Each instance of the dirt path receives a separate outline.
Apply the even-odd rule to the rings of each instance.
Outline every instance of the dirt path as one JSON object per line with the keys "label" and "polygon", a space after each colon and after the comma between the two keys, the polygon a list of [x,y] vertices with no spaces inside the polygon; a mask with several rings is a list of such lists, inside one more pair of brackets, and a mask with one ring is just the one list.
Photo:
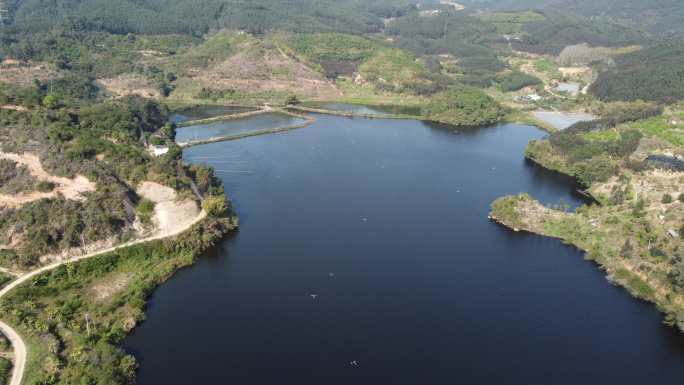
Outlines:
{"label": "dirt path", "polygon": [[0,330],[7,338],[13,347],[14,349],[14,355],[12,377],[7,385],[21,385],[26,362],[27,351],[24,343],[18,333],[8,325],[1,321],[0,322]]}
{"label": "dirt path", "polygon": [[0,273],[2,273],[16,277],[21,275],[21,273],[16,272],[12,270],[2,267],[0,267]]}
{"label": "dirt path", "polygon": [[[156,203],[159,208],[155,207],[155,216],[160,226],[151,236],[80,256],[71,258],[65,258],[61,260],[23,274],[0,290],[0,300],[15,288],[29,281],[34,277],[63,265],[99,256],[128,247],[148,242],[177,236],[201,221],[206,217],[206,213],[198,209],[195,201],[176,201],[177,195],[173,189],[150,182],[146,182],[141,185],[142,194]],[[27,350],[24,342],[16,331],[4,322],[0,321],[0,330],[10,341],[14,349],[15,362],[11,380],[7,385],[21,385],[25,369],[27,357]],[[195,210],[192,210],[187,202],[192,202]],[[178,214],[171,212],[177,208],[181,209]]]}
{"label": "dirt path", "polygon": [[25,107],[17,105],[0,105],[0,109],[11,110],[21,112],[25,112],[29,110]]}

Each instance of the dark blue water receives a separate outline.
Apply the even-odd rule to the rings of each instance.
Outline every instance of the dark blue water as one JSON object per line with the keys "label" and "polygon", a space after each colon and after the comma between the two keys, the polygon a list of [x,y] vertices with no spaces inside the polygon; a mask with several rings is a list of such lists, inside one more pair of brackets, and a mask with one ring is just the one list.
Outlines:
{"label": "dark blue water", "polygon": [[190,126],[177,129],[176,140],[180,142],[205,139],[220,136],[233,135],[256,130],[283,127],[304,123],[303,119],[298,118],[287,115],[275,113],[267,113],[242,119],[222,121],[205,124]]}
{"label": "dark blue water", "polygon": [[[148,318],[125,343],[140,360],[139,385],[204,384],[266,385],[495,384],[594,384],[675,385],[684,382],[684,338],[661,324],[662,316],[650,305],[631,298],[624,290],[610,285],[600,270],[576,250],[551,239],[512,232],[487,220],[490,202],[503,195],[526,191],[547,204],[564,200],[579,205],[573,181],[525,163],[522,156],[526,142],[544,134],[531,126],[511,125],[459,131],[412,121],[382,121],[319,116],[313,127],[290,132],[186,149],[185,160],[216,165],[241,218],[241,229],[191,268],[183,271],[157,291],[150,303]],[[237,161],[246,175],[224,167]]]}

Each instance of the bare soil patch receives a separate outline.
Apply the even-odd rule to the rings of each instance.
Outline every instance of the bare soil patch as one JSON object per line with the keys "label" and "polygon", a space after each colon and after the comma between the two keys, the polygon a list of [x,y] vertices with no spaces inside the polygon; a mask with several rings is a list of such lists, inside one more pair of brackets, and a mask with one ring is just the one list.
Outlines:
{"label": "bare soil patch", "polygon": [[158,98],[161,96],[160,92],[154,83],[145,77],[139,74],[123,74],[116,77],[107,79],[99,79],[98,84],[102,86],[105,90],[117,98],[127,96],[139,96],[147,98]]}
{"label": "bare soil patch", "polygon": [[52,69],[47,65],[43,63],[27,62],[21,62],[13,60],[5,60],[0,65],[0,83],[7,83],[16,85],[22,87],[29,87],[33,85],[35,80],[46,81],[58,77],[58,72]]}
{"label": "bare soil patch", "polygon": [[20,112],[24,112],[28,111],[28,108],[22,106],[14,105],[0,105],[0,109],[11,110]]}
{"label": "bare soil patch", "polygon": [[332,98],[342,96],[341,92],[329,81],[317,72],[285,55],[277,49],[270,49],[260,48],[243,50],[227,59],[207,69],[195,69],[190,72],[190,78],[198,83],[203,87],[226,89],[230,88],[249,93],[258,92],[289,92],[295,89],[299,95],[320,98]]}
{"label": "bare soil patch", "polygon": [[124,290],[133,278],[133,273],[119,273],[100,281],[91,287],[91,291],[93,294],[95,299],[102,302],[107,300],[116,294]]}
{"label": "bare soil patch", "polygon": [[177,194],[172,188],[161,185],[157,183],[146,181],[141,184],[137,190],[138,194],[145,198],[150,200],[155,203],[153,222],[155,226],[155,232],[159,235],[175,233],[195,222],[200,212],[200,209],[196,201],[189,199],[179,200]]}
{"label": "bare soil patch", "polygon": [[85,199],[83,195],[85,193],[95,191],[96,185],[81,174],[72,179],[51,175],[44,170],[40,161],[37,155],[29,153],[20,154],[4,153],[0,152],[0,159],[6,159],[27,167],[31,175],[38,180],[48,182],[54,184],[55,188],[51,191],[47,192],[39,192],[35,191],[16,194],[10,194],[0,195],[0,208],[15,207],[40,199],[53,197],[57,195],[62,195],[67,199],[81,201]]}

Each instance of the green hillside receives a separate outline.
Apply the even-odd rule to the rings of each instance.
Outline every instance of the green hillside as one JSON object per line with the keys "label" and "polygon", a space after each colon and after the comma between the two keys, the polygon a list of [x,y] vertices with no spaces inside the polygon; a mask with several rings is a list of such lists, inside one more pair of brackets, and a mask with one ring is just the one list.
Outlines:
{"label": "green hillside", "polygon": [[666,101],[684,98],[684,46],[679,42],[669,42],[625,55],[617,59],[615,65],[600,74],[596,82],[591,86],[590,91],[599,98],[606,101],[637,100],[643,100]]}

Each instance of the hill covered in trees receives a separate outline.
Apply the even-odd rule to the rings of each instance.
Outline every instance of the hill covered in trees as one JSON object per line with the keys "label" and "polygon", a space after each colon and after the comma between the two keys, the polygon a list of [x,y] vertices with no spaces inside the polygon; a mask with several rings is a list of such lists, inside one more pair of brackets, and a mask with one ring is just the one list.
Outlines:
{"label": "hill covered in trees", "polygon": [[684,46],[679,42],[669,42],[624,55],[616,59],[614,66],[609,67],[599,75],[598,79],[590,88],[591,92],[599,98],[608,101],[646,100],[663,101],[670,101],[684,98]]}
{"label": "hill covered in trees", "polygon": [[359,33],[380,31],[383,26],[382,18],[396,16],[406,12],[411,6],[408,0],[382,0],[369,2],[358,0],[197,0],[190,1],[178,0],[66,0],[54,1],[30,0],[18,1],[11,1],[11,25],[17,28],[34,31],[47,29],[62,22],[67,18],[79,20],[88,30],[105,31],[116,33],[141,33],[152,34],[185,33],[200,35],[212,29],[224,28],[245,30],[254,33],[261,33],[276,29],[304,32],[325,31],[335,31]]}
{"label": "hill covered in trees", "polygon": [[677,35],[681,36],[684,32],[684,26],[681,22],[684,17],[684,9],[680,0],[655,0],[651,1],[633,0],[603,0],[599,1],[591,0],[464,0],[463,3],[471,7],[494,10],[507,10],[507,11],[532,9],[576,14],[581,16],[590,18],[595,22],[603,20],[647,31],[654,34]]}

